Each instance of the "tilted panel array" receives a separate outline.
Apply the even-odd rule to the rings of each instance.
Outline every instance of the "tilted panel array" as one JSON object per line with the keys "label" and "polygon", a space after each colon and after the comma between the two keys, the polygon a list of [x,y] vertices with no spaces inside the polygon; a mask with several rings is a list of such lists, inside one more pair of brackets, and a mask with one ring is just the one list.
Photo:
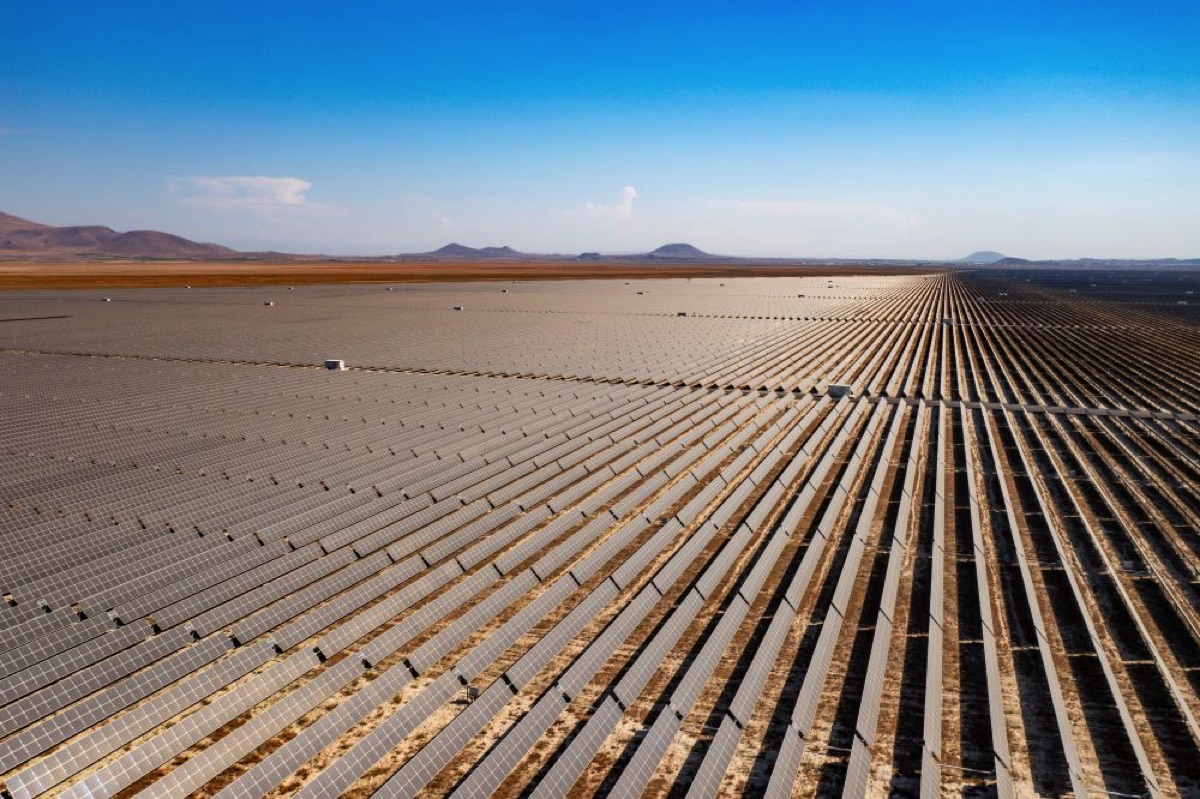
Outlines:
{"label": "tilted panel array", "polygon": [[[1200,279],[1185,269],[1143,273],[986,271],[718,279],[127,290],[21,294],[25,317],[0,328],[0,707],[0,783],[8,796],[538,796],[1152,796],[1200,796],[1200,353],[1196,313],[1179,303]],[[345,359],[346,371],[323,369],[325,358]]]}

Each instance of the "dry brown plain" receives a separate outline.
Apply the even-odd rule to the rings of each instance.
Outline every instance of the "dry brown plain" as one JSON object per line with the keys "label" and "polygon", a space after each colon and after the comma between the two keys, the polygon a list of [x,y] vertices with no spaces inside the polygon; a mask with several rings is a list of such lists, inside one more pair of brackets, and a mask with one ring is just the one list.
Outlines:
{"label": "dry brown plain", "polygon": [[392,283],[446,281],[582,279],[591,278],[738,277],[820,276],[830,274],[900,274],[911,272],[912,267],[874,267],[857,264],[789,265],[742,263],[602,263],[563,261],[442,262],[298,261],[263,262],[191,261],[13,261],[0,261],[0,290],[206,286],[237,286],[344,283]]}

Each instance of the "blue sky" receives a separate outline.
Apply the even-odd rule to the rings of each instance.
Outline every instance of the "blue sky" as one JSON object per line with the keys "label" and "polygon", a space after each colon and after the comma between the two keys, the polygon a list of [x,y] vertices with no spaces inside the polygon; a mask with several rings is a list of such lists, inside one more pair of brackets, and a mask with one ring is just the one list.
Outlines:
{"label": "blue sky", "polygon": [[429,249],[453,240],[473,245],[505,244],[531,251],[636,251],[683,239],[710,251],[750,255],[953,258],[984,247],[1029,257],[1200,255],[1200,4],[1192,2],[831,2],[607,3],[22,3],[10,8],[0,48],[0,210],[49,223],[161,229],[237,247],[370,254]]}

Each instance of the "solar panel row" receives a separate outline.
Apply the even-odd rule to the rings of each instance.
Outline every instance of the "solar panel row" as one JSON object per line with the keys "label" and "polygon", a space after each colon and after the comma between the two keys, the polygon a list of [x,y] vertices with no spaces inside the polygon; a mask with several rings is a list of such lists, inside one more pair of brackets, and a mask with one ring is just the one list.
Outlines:
{"label": "solar panel row", "polygon": [[[153,794],[305,792],[563,795],[677,788],[687,778],[697,795],[787,793],[816,761],[830,791],[859,796],[875,774],[893,774],[895,789],[936,797],[979,784],[1007,797],[1021,790],[1185,793],[1197,746],[1188,649],[1196,599],[1195,500],[1183,487],[1199,478],[1193,348],[1179,322],[1157,320],[1152,332],[1118,306],[1090,307],[1036,287],[997,294],[984,277],[844,277],[845,289],[765,292],[791,282],[645,283],[637,300],[673,306],[661,315],[597,313],[596,298],[637,294],[614,284],[541,286],[471,295],[468,314],[414,299],[474,287],[310,290],[325,304],[307,343],[233,318],[214,328],[214,310],[171,295],[130,295],[126,328],[85,310],[54,330],[14,327],[3,354],[19,389],[2,387],[6,513],[0,523],[0,717],[0,778],[13,796],[145,789]],[[334,373],[305,366],[312,347],[356,353],[350,363],[384,368]],[[273,309],[309,324],[308,288]],[[79,305],[70,293],[32,297],[34,303]],[[1031,708],[1017,734],[1008,724],[1013,706]],[[672,316],[680,292],[690,295],[688,318]],[[849,386],[848,397],[823,396],[832,383]],[[166,323],[175,336],[146,337]],[[463,705],[464,681],[479,693]]]}

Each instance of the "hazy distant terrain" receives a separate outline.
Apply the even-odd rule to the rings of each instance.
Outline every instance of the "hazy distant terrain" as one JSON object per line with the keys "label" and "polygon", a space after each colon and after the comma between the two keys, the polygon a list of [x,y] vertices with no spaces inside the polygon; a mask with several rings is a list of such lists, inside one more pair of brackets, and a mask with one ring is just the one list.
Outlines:
{"label": "hazy distant terrain", "polygon": [[49,226],[0,212],[0,252],[36,256],[98,256],[168,258],[212,258],[233,257],[240,254],[221,245],[195,242],[172,234],[147,230],[120,232],[104,226]]}
{"label": "hazy distant terrain", "polygon": [[1150,265],[1200,265],[1200,258],[1139,260],[1086,258],[1071,260],[1032,261],[992,251],[978,251],[957,260],[816,257],[760,258],[710,253],[686,242],[669,243],[647,252],[621,253],[585,252],[577,254],[521,252],[507,245],[473,247],[454,242],[432,251],[369,256],[336,256],[256,251],[239,251],[218,244],[196,242],[171,233],[146,230],[121,232],[99,225],[51,226],[0,212],[0,261],[28,260],[39,261],[130,259],[209,261],[238,260],[289,262],[318,260],[338,263],[371,262],[485,262],[538,263],[580,261],[596,263],[667,263],[785,265],[839,265],[904,266],[957,265],[968,267],[991,265],[1043,265],[1096,267]]}
{"label": "hazy distant terrain", "polygon": [[962,263],[975,264],[990,264],[1004,259],[1008,257],[1001,253],[993,251],[978,251],[958,260]]}

